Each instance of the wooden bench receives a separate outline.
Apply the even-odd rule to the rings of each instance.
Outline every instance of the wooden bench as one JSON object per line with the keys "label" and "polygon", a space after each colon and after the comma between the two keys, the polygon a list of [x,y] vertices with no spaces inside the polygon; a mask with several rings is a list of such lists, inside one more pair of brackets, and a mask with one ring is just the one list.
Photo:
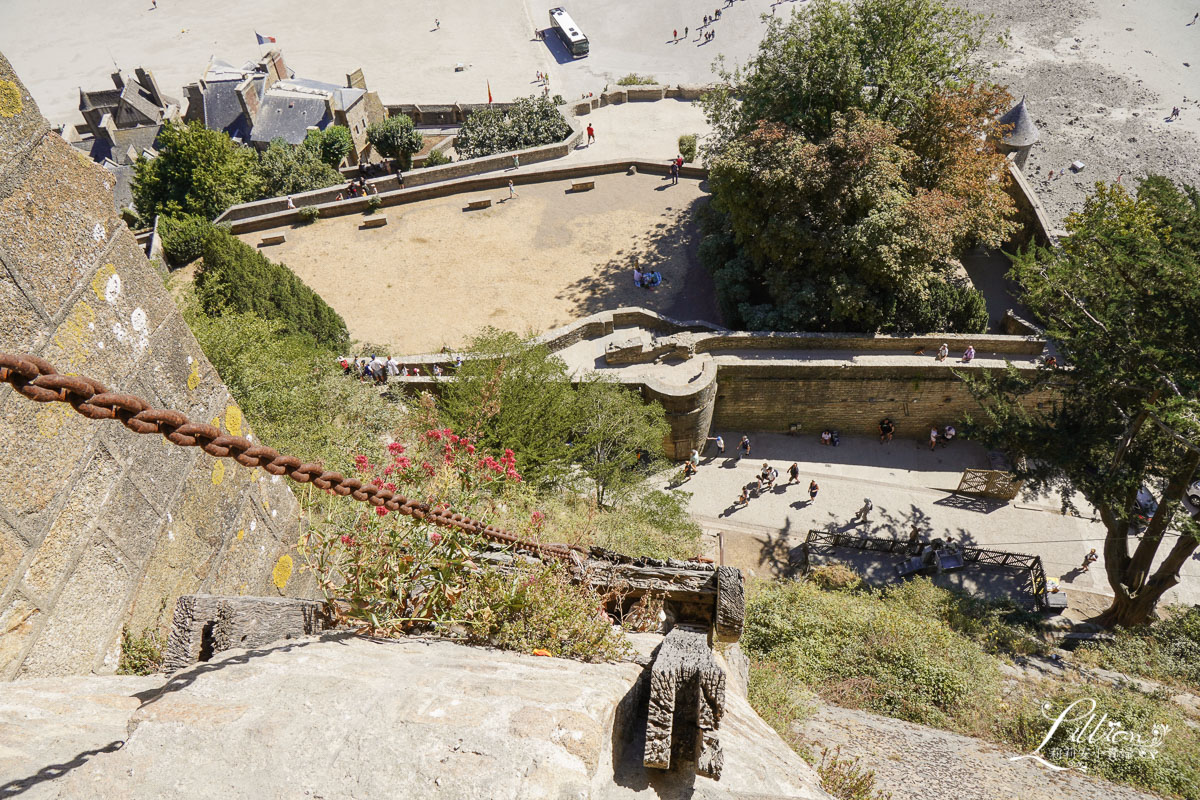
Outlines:
{"label": "wooden bench", "polygon": [[387,225],[388,221],[386,215],[373,215],[364,220],[359,229],[363,230],[381,227]]}
{"label": "wooden bench", "polygon": [[493,201],[489,198],[479,200],[469,201],[467,206],[467,210],[477,210],[491,207]]}
{"label": "wooden bench", "polygon": [[569,191],[573,193],[587,191],[594,189],[594,181],[582,181],[573,183]]}
{"label": "wooden bench", "polygon": [[259,247],[262,247],[286,243],[286,234],[278,234],[264,237],[259,243]]}

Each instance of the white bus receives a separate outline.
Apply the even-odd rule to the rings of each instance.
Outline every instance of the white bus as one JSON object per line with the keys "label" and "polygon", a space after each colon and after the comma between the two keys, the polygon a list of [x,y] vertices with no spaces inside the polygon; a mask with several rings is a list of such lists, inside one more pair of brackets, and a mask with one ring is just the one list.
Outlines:
{"label": "white bus", "polygon": [[576,24],[563,8],[559,7],[549,11],[551,25],[555,29],[570,53],[575,57],[586,56],[589,52],[589,42],[586,36],[581,32]]}

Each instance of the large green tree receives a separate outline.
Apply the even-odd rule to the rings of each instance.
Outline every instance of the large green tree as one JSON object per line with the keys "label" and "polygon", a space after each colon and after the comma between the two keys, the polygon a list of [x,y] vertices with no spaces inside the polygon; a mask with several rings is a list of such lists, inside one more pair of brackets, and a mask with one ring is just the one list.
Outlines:
{"label": "large green tree", "polygon": [[[1034,489],[1057,489],[1068,508],[1077,492],[1096,510],[1105,528],[1104,563],[1107,579],[1116,596],[1099,621],[1107,626],[1146,623],[1164,593],[1180,581],[1180,569],[1197,549],[1199,528],[1180,501],[1200,462],[1200,280],[1200,192],[1151,176],[1131,195],[1121,186],[1098,184],[1082,210],[1066,219],[1068,235],[1058,250],[1029,250],[1016,259],[1011,272],[1021,287],[1022,299],[1046,325],[1046,334],[1060,350],[1060,368],[1045,368],[1033,380],[1010,374],[968,383],[986,411],[979,432],[989,442],[1026,456],[1025,476]],[[1143,486],[1158,497],[1159,506],[1139,536],[1137,495]],[[1021,399],[1045,387],[1056,390],[1060,398],[1049,407],[1033,410]]]}
{"label": "large green tree", "polygon": [[353,138],[348,128],[340,125],[332,125],[321,131],[311,131],[307,134],[303,144],[314,151],[322,161],[335,169],[350,155],[354,148]]}
{"label": "large green tree", "polygon": [[706,110],[715,130],[707,151],[715,213],[706,217],[700,258],[713,273],[726,321],[756,329],[913,332],[985,330],[988,321],[981,295],[962,278],[956,259],[971,244],[1000,245],[1015,229],[1012,201],[1005,191],[1008,169],[993,143],[1000,133],[995,120],[1011,99],[1003,88],[975,82],[983,73],[976,54],[985,21],[939,0],[816,0],[784,22],[772,21],[756,58],[706,98]]}
{"label": "large green tree", "polygon": [[519,98],[506,108],[491,106],[473,112],[462,126],[455,143],[455,150],[464,158],[474,158],[519,150],[562,141],[570,132],[570,127],[551,100],[546,97]]}
{"label": "large green tree", "polygon": [[424,140],[422,134],[416,130],[413,121],[407,115],[397,114],[370,125],[367,130],[367,138],[372,147],[384,157],[398,160],[402,169],[411,169],[412,156],[422,149]]}
{"label": "large green tree", "polygon": [[182,214],[193,214],[213,219],[229,206],[260,198],[263,186],[254,149],[235,144],[226,133],[206,129],[197,121],[186,126],[170,123],[164,126],[157,141],[158,154],[154,159],[138,158],[132,189],[135,206],[144,223],[150,223],[156,215],[176,216]]}
{"label": "large green tree", "polygon": [[277,138],[260,154],[259,165],[266,196],[275,197],[323,188],[340,183],[343,179],[340,173],[320,156],[319,143],[310,146],[308,141],[298,146],[289,144],[283,138]]}

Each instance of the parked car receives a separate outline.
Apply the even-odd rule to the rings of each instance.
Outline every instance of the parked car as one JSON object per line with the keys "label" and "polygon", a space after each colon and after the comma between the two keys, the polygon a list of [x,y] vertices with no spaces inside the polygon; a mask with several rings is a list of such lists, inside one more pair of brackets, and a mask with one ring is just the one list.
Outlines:
{"label": "parked car", "polygon": [[1190,484],[1185,493],[1188,500],[1195,509],[1200,510],[1200,479],[1199,479]]}
{"label": "parked car", "polygon": [[1135,510],[1133,523],[1138,535],[1146,529],[1158,508],[1159,503],[1148,489],[1143,486],[1138,491],[1135,501]]}

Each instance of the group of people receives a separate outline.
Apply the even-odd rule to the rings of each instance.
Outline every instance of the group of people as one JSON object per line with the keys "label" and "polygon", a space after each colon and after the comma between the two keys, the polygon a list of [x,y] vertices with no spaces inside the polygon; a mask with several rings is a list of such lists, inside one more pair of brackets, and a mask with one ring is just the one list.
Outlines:
{"label": "group of people", "polygon": [[677,156],[669,162],[669,174],[673,185],[678,184],[680,174],[684,161],[682,155],[677,154]]}
{"label": "group of people", "polygon": [[[742,487],[741,492],[734,504],[735,507],[747,505],[751,498],[758,497],[767,490],[774,489],[779,478],[779,470],[764,461],[757,477]],[[801,483],[799,463],[794,462],[787,470],[788,478],[786,486]],[[819,492],[819,486],[815,480],[810,480],[808,491],[810,503],[815,502]]]}
{"label": "group of people", "polygon": [[[374,184],[368,185],[365,176],[360,174],[358,177],[350,181],[344,190],[337,195],[335,199],[339,201],[348,198],[366,197],[369,194],[378,195],[378,187]],[[402,176],[400,179],[402,185]]]}
{"label": "group of people", "polygon": [[[930,450],[934,450],[940,444],[944,447],[950,443],[957,435],[956,430],[952,424],[948,424],[941,430],[936,426],[931,427],[929,435],[929,444]],[[880,443],[885,444],[893,440],[896,429],[895,423],[889,418],[885,417],[879,422],[878,427],[880,435]]]}
{"label": "group of people", "polygon": [[645,289],[656,289],[662,282],[662,276],[660,271],[641,271],[639,266],[635,263],[633,269],[633,278],[635,286]]}
{"label": "group of people", "polygon": [[[437,363],[425,366],[425,372],[417,365],[410,367],[401,363],[393,357],[384,358],[376,355],[368,357],[352,357],[342,356],[337,360],[345,375],[354,375],[363,381],[367,381],[380,385],[386,384],[389,377],[403,377],[427,375],[437,377],[445,374],[442,366]],[[456,355],[453,360],[455,369],[461,367],[463,360],[462,355]]]}
{"label": "group of people", "polygon": [[[709,28],[717,21],[721,18],[722,13],[721,9],[716,9],[712,15],[703,15],[702,24],[697,30],[702,36],[698,41],[702,44],[715,38],[715,30],[704,31],[705,28]],[[677,29],[672,30],[672,43],[677,43],[681,38],[686,39],[690,36],[690,27],[685,26],[682,37]],[[724,8],[733,5],[733,0],[725,0]]]}
{"label": "group of people", "polygon": [[[975,358],[976,352],[973,345],[968,345],[964,351],[961,359],[961,363],[969,363]],[[940,362],[946,360],[949,355],[949,348],[946,343],[942,343],[937,351],[934,359]],[[915,355],[923,355],[926,349],[922,347],[916,351]]]}

